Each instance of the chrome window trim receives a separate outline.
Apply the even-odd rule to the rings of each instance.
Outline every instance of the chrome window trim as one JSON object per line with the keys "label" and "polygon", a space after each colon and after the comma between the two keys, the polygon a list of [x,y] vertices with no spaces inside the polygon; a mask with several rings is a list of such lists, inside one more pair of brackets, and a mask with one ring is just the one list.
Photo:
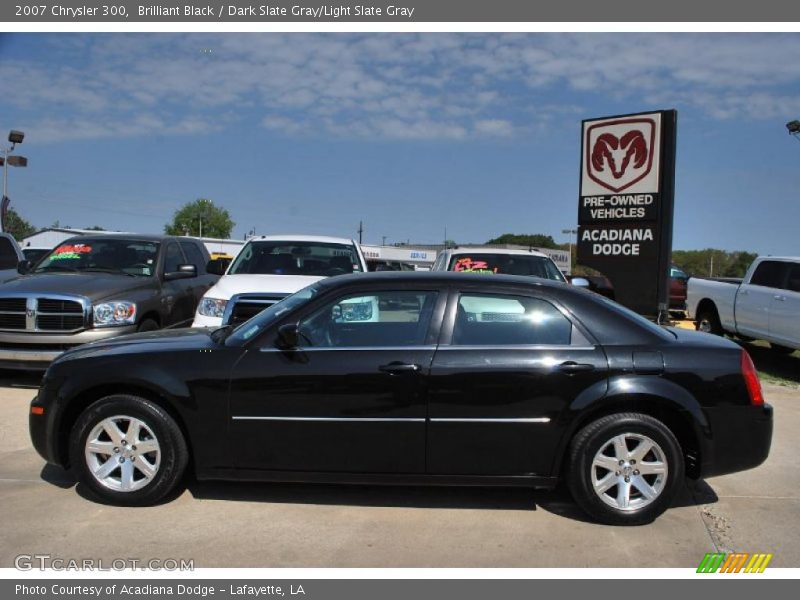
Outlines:
{"label": "chrome window trim", "polygon": [[408,346],[361,346],[339,347],[301,347],[289,349],[284,349],[267,346],[260,349],[261,352],[319,352],[342,351],[408,351],[412,350],[419,351],[432,351],[436,350],[436,345],[410,345]]}
{"label": "chrome window trim", "polygon": [[552,420],[548,417],[534,417],[532,418],[430,418],[430,422],[467,423],[548,423]]}
{"label": "chrome window trim", "polygon": [[522,350],[526,351],[537,350],[564,350],[593,351],[597,349],[597,346],[582,346],[560,345],[535,345],[531,344],[509,345],[451,345],[440,345],[437,350],[490,350],[494,351],[499,350]]}

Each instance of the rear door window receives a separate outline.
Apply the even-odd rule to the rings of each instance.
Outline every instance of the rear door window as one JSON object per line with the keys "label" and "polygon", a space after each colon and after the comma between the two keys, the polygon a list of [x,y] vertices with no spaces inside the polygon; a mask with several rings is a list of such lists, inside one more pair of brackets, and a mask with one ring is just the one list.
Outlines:
{"label": "rear door window", "polygon": [[756,285],[773,288],[782,288],[786,277],[788,264],[780,261],[763,261],[756,269],[750,281],[751,285]]}
{"label": "rear door window", "polygon": [[16,268],[19,261],[16,251],[11,241],[5,237],[0,237],[0,269],[12,269]]}
{"label": "rear door window", "polygon": [[458,303],[452,341],[453,345],[507,346],[512,345],[571,345],[573,325],[554,305],[545,300],[524,296],[492,294],[461,294]]}

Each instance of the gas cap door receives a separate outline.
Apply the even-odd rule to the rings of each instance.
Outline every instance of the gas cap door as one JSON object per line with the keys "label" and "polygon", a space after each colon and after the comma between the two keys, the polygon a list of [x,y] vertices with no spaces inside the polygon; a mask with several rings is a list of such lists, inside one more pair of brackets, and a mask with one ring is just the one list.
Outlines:
{"label": "gas cap door", "polygon": [[638,374],[663,374],[665,367],[662,353],[657,351],[638,351],[633,353],[633,362],[634,372]]}

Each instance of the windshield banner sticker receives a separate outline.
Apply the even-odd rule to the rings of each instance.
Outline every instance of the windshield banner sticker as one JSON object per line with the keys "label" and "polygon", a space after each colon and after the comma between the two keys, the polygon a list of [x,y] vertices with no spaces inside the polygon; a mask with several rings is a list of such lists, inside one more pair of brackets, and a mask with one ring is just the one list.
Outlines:
{"label": "windshield banner sticker", "polygon": [[473,273],[496,274],[499,268],[495,267],[490,269],[487,262],[482,260],[474,260],[469,257],[465,257],[457,260],[453,268],[453,270],[457,272]]}
{"label": "windshield banner sticker", "polygon": [[82,254],[87,254],[92,251],[92,247],[84,244],[77,244],[73,245],[68,245],[62,246],[56,249],[50,259],[51,260],[79,259]]}

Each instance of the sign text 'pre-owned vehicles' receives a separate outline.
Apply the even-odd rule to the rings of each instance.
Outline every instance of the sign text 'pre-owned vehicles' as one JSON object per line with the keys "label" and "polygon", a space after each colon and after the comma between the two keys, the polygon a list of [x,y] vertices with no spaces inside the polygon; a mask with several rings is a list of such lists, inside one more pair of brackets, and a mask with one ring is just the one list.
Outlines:
{"label": "sign text 'pre-owned vehicles'", "polygon": [[246,320],[285,297],[314,282],[326,277],[367,271],[367,266],[359,245],[352,239],[319,236],[297,235],[273,235],[256,237],[249,239],[217,284],[207,292],[198,306],[192,327],[215,327],[228,324],[237,324]]}
{"label": "sign text 'pre-owned vehicles'", "polygon": [[47,364],[66,349],[89,342],[130,333],[189,324],[199,299],[219,277],[206,271],[212,267],[204,244],[197,239],[125,234],[106,234],[101,236],[73,237],[60,244],[34,265],[23,263],[19,266],[26,273],[0,285],[0,366],[17,369],[45,369]]}
{"label": "sign text 'pre-owned vehicles'", "polygon": [[693,331],[661,328],[602,296],[564,284],[526,277],[448,273],[389,272],[326,278],[267,308],[239,326],[145,333],[91,344],[62,354],[48,369],[30,411],[30,431],[35,448],[48,462],[72,467],[85,488],[104,501],[135,506],[157,502],[177,488],[188,465],[199,479],[221,479],[511,485],[551,488],[565,480],[578,504],[597,520],[618,524],[648,523],[669,507],[686,477],[708,477],[755,467],[766,459],[771,444],[772,408],[764,403],[758,377],[748,354],[733,342]]}
{"label": "sign text 'pre-owned vehicles'", "polygon": [[714,280],[691,277],[688,282],[687,297],[688,316],[695,320],[700,331],[718,334],[728,333],[768,341],[774,351],[788,354],[800,348],[800,257],[758,257],[749,268],[743,280]]}

